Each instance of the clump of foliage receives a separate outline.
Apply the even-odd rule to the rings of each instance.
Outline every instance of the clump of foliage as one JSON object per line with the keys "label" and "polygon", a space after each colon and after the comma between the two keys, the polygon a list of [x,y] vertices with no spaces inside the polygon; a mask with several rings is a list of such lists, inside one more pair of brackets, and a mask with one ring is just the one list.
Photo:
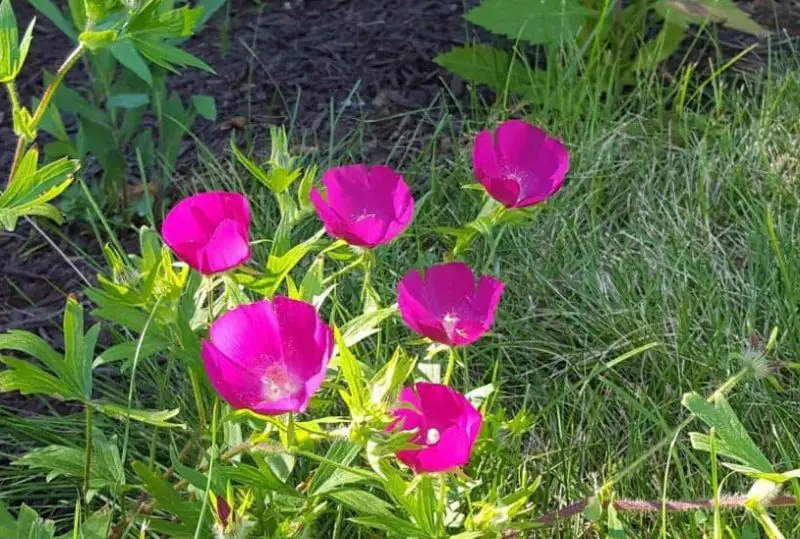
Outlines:
{"label": "clump of foliage", "polygon": [[[727,402],[726,395],[746,377],[769,375],[762,356],[750,357],[742,370],[706,398],[689,391],[682,400],[690,415],[673,431],[676,435],[698,418],[709,430],[689,435],[694,449],[712,454],[713,498],[684,502],[617,499],[610,483],[597,485],[592,495],[551,514],[531,503],[541,481],[520,469],[519,489],[489,487],[494,468],[475,465],[478,456],[518,451],[529,422],[523,415],[506,419],[498,401],[502,389],[495,381],[474,388],[466,351],[480,340],[491,340],[495,311],[502,308],[503,281],[490,275],[477,276],[457,258],[476,241],[500,242],[504,227],[527,225],[562,186],[570,165],[566,145],[525,121],[511,120],[477,135],[473,146],[474,189],[486,192],[483,209],[473,221],[439,229],[447,244],[446,260],[421,269],[401,268],[396,301],[379,296],[371,277],[383,269],[378,252],[413,225],[417,201],[400,173],[385,166],[349,165],[326,170],[318,187],[314,168],[302,168],[286,148],[286,134],[274,137],[272,157],[265,170],[236,150],[236,158],[272,195],[280,216],[265,260],[256,260],[251,247],[251,205],[245,196],[230,192],[201,193],[180,201],[167,215],[160,234],[143,227],[137,256],[107,247],[110,272],[85,292],[100,323],[85,330],[81,304],[70,298],[64,316],[64,353],[58,352],[36,334],[14,331],[0,336],[0,349],[27,356],[0,356],[8,368],[0,373],[0,389],[74,402],[85,410],[84,447],[52,444],[23,455],[15,464],[73,480],[83,495],[76,502],[72,537],[147,537],[149,533],[181,537],[346,537],[375,533],[390,537],[514,538],[577,517],[598,533],[621,538],[626,532],[624,512],[685,511],[712,510],[715,537],[722,537],[721,510],[733,508],[748,510],[769,537],[783,537],[766,508],[797,505],[794,497],[781,495],[781,488],[800,473],[778,470],[755,444]],[[23,505],[16,518],[0,508],[0,529],[20,536],[55,537],[56,528]],[[127,391],[109,399],[96,399],[93,387],[99,368],[117,367],[127,378]],[[717,474],[718,460],[731,471],[755,481],[745,495],[721,496]],[[137,392],[135,383],[143,370],[167,373],[160,400]],[[177,409],[160,409],[155,405],[186,379],[193,399]],[[362,293],[343,305],[333,292],[347,280],[359,282]],[[96,350],[102,326],[112,330],[119,340],[103,351]],[[149,437],[132,437],[132,420],[153,429]],[[97,421],[96,414],[121,420],[121,428]],[[307,234],[314,212],[324,227]],[[401,347],[400,336],[410,330],[417,339]],[[775,333],[763,349],[765,354],[775,346]]]}
{"label": "clump of foliage", "polygon": [[[176,7],[172,0],[151,0],[140,2],[81,0],[68,2],[69,17],[65,17],[58,6],[48,0],[30,0],[34,7],[49,19],[75,44],[56,74],[43,73],[45,90],[40,98],[32,98],[29,108],[18,94],[15,81],[28,56],[33,36],[34,20],[29,25],[20,41],[15,16],[9,0],[5,0],[0,9],[0,30],[4,35],[2,56],[6,65],[2,79],[10,97],[14,127],[18,141],[8,179],[8,186],[0,202],[2,222],[7,229],[13,228],[18,218],[24,215],[39,215],[61,220],[60,212],[48,203],[67,189],[80,164],[91,156],[102,168],[102,182],[92,189],[107,209],[125,208],[131,201],[141,215],[150,212],[153,196],[166,187],[176,165],[181,143],[198,114],[213,120],[217,112],[212,98],[194,95],[188,108],[176,93],[167,91],[166,78],[180,68],[189,67],[212,71],[207,64],[180,48],[180,43],[204,23],[223,2],[202,2],[196,7]],[[81,92],[65,85],[65,77],[82,58],[92,83]],[[69,214],[80,216],[83,193],[75,189],[63,204]],[[134,155],[140,186],[129,187],[129,158]],[[40,152],[36,143],[41,131],[52,137],[42,148],[46,166],[39,168]],[[75,131],[65,128],[65,115],[74,118]],[[154,127],[141,127],[147,115],[153,116]]]}
{"label": "clump of foliage", "polygon": [[[489,31],[509,38],[520,46],[513,51],[481,44],[455,48],[435,59],[441,66],[472,82],[485,84],[498,91],[517,93],[533,99],[542,95],[537,88],[545,86],[550,74],[560,80],[565,76],[561,71],[564,55],[577,54],[582,59],[569,65],[581,65],[579,73],[570,73],[593,87],[608,88],[611,95],[634,83],[640,74],[653,72],[654,68],[675,54],[691,25],[704,26],[715,23],[762,38],[769,33],[731,0],[634,0],[624,7],[621,3],[602,0],[485,0],[466,14],[468,21]],[[545,60],[542,64],[529,65],[526,45],[538,46]]]}

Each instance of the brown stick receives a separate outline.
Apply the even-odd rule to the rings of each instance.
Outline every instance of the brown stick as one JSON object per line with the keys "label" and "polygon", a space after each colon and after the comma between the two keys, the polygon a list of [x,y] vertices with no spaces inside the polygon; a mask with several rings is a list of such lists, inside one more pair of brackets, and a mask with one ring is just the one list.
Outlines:
{"label": "brown stick", "polygon": [[[705,509],[714,509],[714,499],[688,500],[668,500],[664,502],[657,500],[618,499],[613,501],[614,507],[619,512],[658,513],[664,510],[668,512],[682,512]],[[551,525],[582,513],[589,504],[588,498],[572,504],[560,510],[543,515],[535,519],[534,522],[546,525]],[[719,498],[719,504],[721,508],[732,509],[744,508],[748,498],[745,496],[724,496]],[[798,500],[792,496],[779,496],[763,503],[769,507],[786,507],[798,505]],[[604,507],[608,506],[610,502],[605,502]]]}

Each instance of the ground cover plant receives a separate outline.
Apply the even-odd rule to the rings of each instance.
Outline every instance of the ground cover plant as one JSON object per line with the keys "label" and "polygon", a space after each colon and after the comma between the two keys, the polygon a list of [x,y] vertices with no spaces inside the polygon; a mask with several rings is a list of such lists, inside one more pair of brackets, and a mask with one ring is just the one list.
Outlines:
{"label": "ground cover plant", "polygon": [[[160,225],[140,229],[138,250],[126,252],[109,230],[106,269],[91,288],[66,300],[63,347],[54,348],[35,333],[11,332],[0,336],[2,389],[46,396],[54,417],[21,417],[2,411],[2,449],[12,463],[2,471],[0,527],[7,536],[70,537],[592,537],[790,537],[797,533],[796,304],[796,197],[797,68],[771,71],[769,79],[731,88],[717,78],[701,87],[714,91],[712,109],[690,97],[674,114],[661,117],[666,89],[644,79],[621,110],[598,99],[604,89],[572,83],[544,106],[532,110],[504,100],[462,132],[441,123],[456,150],[438,156],[437,147],[401,167],[364,166],[351,156],[324,171],[292,154],[286,132],[273,130],[269,159],[263,165],[233,144],[231,163],[208,161],[198,172],[198,192],[176,203]],[[85,330],[85,305],[96,324]]]}

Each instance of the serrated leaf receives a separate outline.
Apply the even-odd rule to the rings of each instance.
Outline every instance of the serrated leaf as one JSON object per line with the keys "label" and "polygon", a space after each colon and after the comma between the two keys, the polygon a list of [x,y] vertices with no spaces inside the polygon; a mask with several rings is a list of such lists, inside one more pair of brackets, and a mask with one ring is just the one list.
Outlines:
{"label": "serrated leaf", "polygon": [[48,373],[24,360],[0,355],[0,361],[10,368],[0,371],[0,392],[18,391],[23,394],[38,394],[47,395],[57,399],[70,399],[79,400],[80,396],[75,394],[60,380]]}
{"label": "serrated leaf", "polygon": [[513,39],[519,39],[535,44],[557,44],[574,40],[583,25],[593,13],[575,0],[484,0],[480,5],[470,10],[465,16],[467,20],[492,32],[505,35]]}
{"label": "serrated leaf", "polygon": [[[86,455],[84,450],[71,447],[53,445],[31,451],[13,462],[13,466],[22,466],[37,470],[47,472],[47,481],[64,476],[79,482],[83,480],[85,472]],[[117,448],[115,443],[104,439],[95,439],[95,445],[96,451],[91,464],[91,471],[90,488],[97,490],[108,488],[114,490],[124,485],[124,472]]]}
{"label": "serrated leaf", "polygon": [[718,453],[723,454],[723,446],[726,455],[737,460],[762,472],[772,472],[772,467],[770,463],[749,435],[724,397],[720,395],[711,403],[701,397],[697,393],[691,392],[684,395],[682,401],[683,406],[692,412],[710,428],[714,428],[718,438]]}
{"label": "serrated leaf", "polygon": [[523,92],[532,83],[523,63],[519,60],[514,60],[511,54],[504,50],[485,45],[470,45],[468,46],[458,47],[436,57],[435,62],[451,72],[470,82],[484,84],[498,91],[508,90]]}

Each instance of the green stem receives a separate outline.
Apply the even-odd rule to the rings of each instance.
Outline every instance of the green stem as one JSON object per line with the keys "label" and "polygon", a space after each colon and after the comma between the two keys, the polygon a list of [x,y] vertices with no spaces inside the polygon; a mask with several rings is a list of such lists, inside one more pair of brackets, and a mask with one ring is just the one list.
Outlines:
{"label": "green stem", "polygon": [[327,277],[323,281],[323,285],[326,285],[352,270],[357,268],[363,264],[364,264],[365,258],[361,256],[351,263]]}
{"label": "green stem", "polygon": [[92,459],[93,453],[93,442],[92,438],[93,426],[93,410],[91,405],[87,404],[85,406],[85,464],[83,490],[84,492],[84,499],[88,502],[88,493],[90,489]]}
{"label": "green stem", "polygon": [[[83,44],[79,44],[70,54],[58,70],[54,78],[47,87],[34,113],[29,127],[33,132],[37,129],[54,97],[58,88],[68,73],[80,58],[85,50]],[[24,137],[19,137],[9,174],[9,180],[13,177],[21,161],[26,147],[26,143]]]}
{"label": "green stem", "polygon": [[443,382],[444,385],[449,385],[453,375],[455,367],[457,356],[457,352],[455,347],[451,347],[449,351],[449,355],[448,362]]}

